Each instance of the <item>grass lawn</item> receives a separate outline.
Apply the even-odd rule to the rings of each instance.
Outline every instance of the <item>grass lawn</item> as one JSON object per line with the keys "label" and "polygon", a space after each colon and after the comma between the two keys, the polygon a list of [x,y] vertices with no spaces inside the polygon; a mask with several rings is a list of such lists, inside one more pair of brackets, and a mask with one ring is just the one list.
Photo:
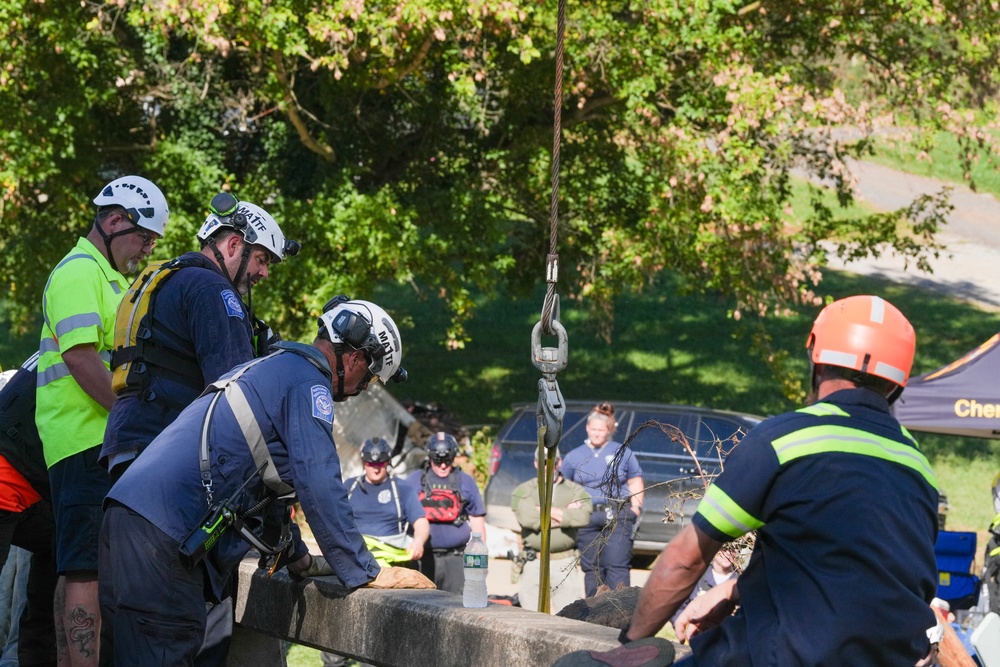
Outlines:
{"label": "grass lawn", "polygon": [[289,648],[286,658],[287,667],[320,667],[322,663],[319,650],[304,646],[292,644]]}
{"label": "grass lawn", "polygon": [[1000,196],[1000,157],[985,151],[975,156],[970,172],[960,159],[962,150],[954,134],[939,131],[925,142],[909,142],[883,137],[876,140],[875,155],[865,158],[870,161],[902,171],[974,187],[976,191]]}

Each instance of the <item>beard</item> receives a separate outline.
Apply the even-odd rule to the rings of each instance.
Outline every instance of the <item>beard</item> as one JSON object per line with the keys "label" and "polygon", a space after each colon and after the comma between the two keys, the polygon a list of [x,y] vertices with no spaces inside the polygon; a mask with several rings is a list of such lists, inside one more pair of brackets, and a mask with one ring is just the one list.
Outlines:
{"label": "beard", "polygon": [[129,259],[126,263],[125,270],[124,272],[126,275],[135,273],[139,267],[140,259],[134,257]]}

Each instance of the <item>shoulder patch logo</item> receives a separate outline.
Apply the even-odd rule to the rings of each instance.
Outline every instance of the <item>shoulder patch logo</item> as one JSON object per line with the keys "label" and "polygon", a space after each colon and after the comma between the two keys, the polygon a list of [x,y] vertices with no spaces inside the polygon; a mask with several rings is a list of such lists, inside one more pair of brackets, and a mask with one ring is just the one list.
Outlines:
{"label": "shoulder patch logo", "polygon": [[313,417],[319,419],[332,425],[333,419],[333,401],[330,391],[327,387],[320,385],[315,385],[311,387],[312,401],[313,408],[312,409]]}
{"label": "shoulder patch logo", "polygon": [[239,317],[240,319],[244,319],[244,311],[242,302],[233,290],[228,289],[221,292],[221,296],[226,307],[227,312],[230,317]]}

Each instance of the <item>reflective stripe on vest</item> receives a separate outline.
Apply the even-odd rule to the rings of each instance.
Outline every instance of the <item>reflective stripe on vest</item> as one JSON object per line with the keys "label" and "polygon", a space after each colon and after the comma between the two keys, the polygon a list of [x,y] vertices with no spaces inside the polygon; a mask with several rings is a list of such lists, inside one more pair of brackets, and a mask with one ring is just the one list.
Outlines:
{"label": "reflective stripe on vest", "polygon": [[[900,433],[911,442],[912,446],[859,429],[840,425],[822,424],[797,430],[771,442],[779,464],[783,466],[798,459],[817,454],[841,453],[872,457],[900,465],[915,471],[934,489],[938,491],[938,483],[929,463],[908,432],[901,427]],[[764,522],[750,514],[729,497],[722,489],[713,484],[708,489],[697,510],[706,520],[722,533],[734,539],[750,531],[762,527]],[[819,403],[796,411],[820,417],[851,417],[843,408],[827,403]]]}
{"label": "reflective stripe on vest", "polygon": [[708,488],[704,497],[699,504],[697,511],[717,529],[726,535],[734,539],[763,526],[763,522],[747,512],[728,496],[721,488],[714,484]]}
{"label": "reflective stripe on vest", "polygon": [[855,428],[827,424],[804,428],[777,439],[771,442],[780,464],[784,465],[796,459],[815,454],[834,453],[843,453],[867,456],[891,462],[909,468],[922,476],[936,491],[938,487],[936,478],[925,456],[915,447],[886,438]]}

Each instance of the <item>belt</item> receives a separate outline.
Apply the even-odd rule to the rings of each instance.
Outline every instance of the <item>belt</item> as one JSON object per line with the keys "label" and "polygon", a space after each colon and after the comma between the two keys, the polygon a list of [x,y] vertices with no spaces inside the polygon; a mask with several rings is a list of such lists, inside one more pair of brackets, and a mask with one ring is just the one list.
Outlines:
{"label": "belt", "polygon": [[432,549],[432,553],[437,556],[456,555],[464,555],[464,547],[455,547],[457,548],[445,549]]}

